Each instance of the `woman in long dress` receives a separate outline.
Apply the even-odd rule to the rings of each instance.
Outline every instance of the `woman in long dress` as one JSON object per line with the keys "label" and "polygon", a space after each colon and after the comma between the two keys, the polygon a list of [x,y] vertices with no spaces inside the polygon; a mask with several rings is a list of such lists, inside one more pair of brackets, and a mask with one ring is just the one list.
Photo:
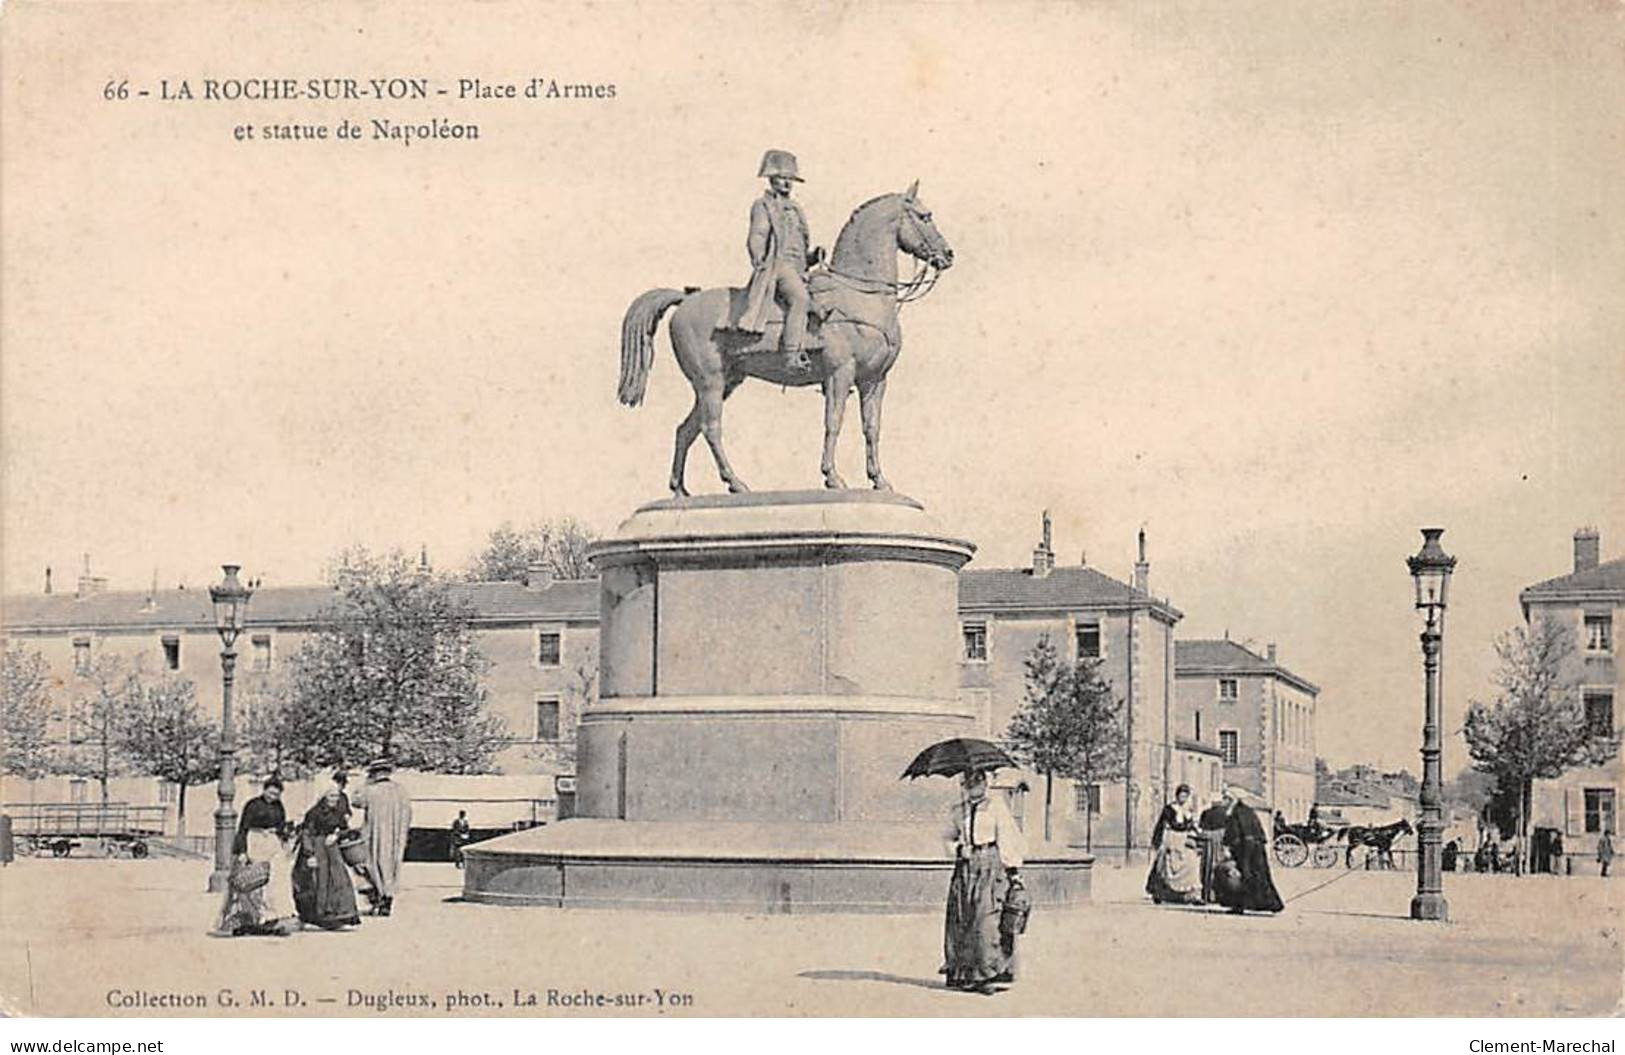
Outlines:
{"label": "woman in long dress", "polygon": [[287,824],[285,807],[280,800],[284,784],[274,775],[265,781],[260,794],[245,804],[233,846],[234,863],[240,864],[269,863],[269,882],[253,890],[239,891],[227,886],[215,933],[232,936],[289,933],[298,926],[291,901],[292,838]]}
{"label": "woman in long dress", "polygon": [[1001,799],[988,793],[988,775],[979,771],[962,777],[963,795],[943,835],[952,843],[955,863],[947,898],[944,943],[946,960],[941,970],[949,987],[991,994],[999,985],[1013,983],[1015,975],[1014,935],[1001,935],[1000,918],[1006,896],[1022,862],[1025,848],[1023,835]]}
{"label": "woman in long dress", "polygon": [[1165,805],[1153,831],[1152,842],[1156,855],[1146,881],[1146,890],[1155,903],[1198,904],[1202,899],[1202,877],[1200,852],[1194,841],[1198,827],[1196,817],[1191,805],[1191,788],[1183,784],[1177,788],[1174,802]]}
{"label": "woman in long dress", "polygon": [[360,920],[348,868],[337,845],[339,837],[346,829],[348,813],[341,801],[341,792],[333,786],[307,811],[300,829],[298,859],[294,872],[294,894],[300,920],[329,930],[359,924]]}

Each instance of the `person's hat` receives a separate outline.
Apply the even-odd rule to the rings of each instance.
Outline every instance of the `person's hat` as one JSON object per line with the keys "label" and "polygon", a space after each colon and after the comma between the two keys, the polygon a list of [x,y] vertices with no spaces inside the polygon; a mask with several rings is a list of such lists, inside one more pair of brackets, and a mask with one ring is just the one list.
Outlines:
{"label": "person's hat", "polygon": [[795,155],[786,150],[770,149],[764,153],[757,177],[782,177],[799,182],[803,182],[798,172],[798,165]]}
{"label": "person's hat", "polygon": [[378,757],[367,764],[367,772],[370,774],[393,771],[394,766],[390,759],[383,757]]}
{"label": "person's hat", "polygon": [[264,789],[276,788],[280,790],[284,788],[283,782],[279,775],[273,773],[265,778],[262,785]]}

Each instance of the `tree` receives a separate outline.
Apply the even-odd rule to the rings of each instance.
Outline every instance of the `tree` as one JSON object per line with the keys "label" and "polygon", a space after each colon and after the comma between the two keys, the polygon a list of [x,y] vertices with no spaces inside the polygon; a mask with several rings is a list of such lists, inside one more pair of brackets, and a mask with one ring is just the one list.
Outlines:
{"label": "tree", "polygon": [[114,654],[103,652],[96,656],[76,681],[74,697],[69,706],[69,736],[51,768],[70,775],[97,779],[100,790],[100,802],[108,803],[110,778],[124,772],[126,762],[119,744],[119,721],[139,688],[139,675]]}
{"label": "tree", "polygon": [[268,775],[274,773],[287,777],[304,775],[304,767],[293,761],[296,731],[292,718],[295,712],[288,678],[280,672],[276,674],[256,674],[246,681],[237,701],[241,756],[247,772]]}
{"label": "tree", "polygon": [[[1044,835],[1047,842],[1052,836],[1053,781],[1056,776],[1072,779],[1089,786],[1122,776],[1126,762],[1127,745],[1122,702],[1101,675],[1098,661],[1082,659],[1074,663],[1062,659],[1046,633],[1024,659],[1025,673],[1024,702],[1007,729],[1006,738],[1015,757],[1045,777]],[[1092,803],[1086,803],[1086,847],[1092,848]]]}
{"label": "tree", "polygon": [[132,682],[118,723],[117,736],[120,749],[142,772],[177,785],[180,830],[184,831],[188,787],[205,782],[218,775],[219,729],[200,714],[193,681],[166,675],[153,684],[142,684],[138,678]]}
{"label": "tree", "polygon": [[530,568],[539,565],[547,567],[554,577],[560,579],[588,579],[597,577],[597,571],[586,558],[587,547],[599,537],[594,532],[569,516],[534,523],[520,530],[506,522],[491,532],[484,547],[471,566],[468,577],[476,581],[524,581]]}
{"label": "tree", "polygon": [[471,610],[452,594],[450,581],[411,562],[399,551],[380,558],[352,549],[331,570],[339,597],[322,618],[322,628],[308,637],[290,663],[288,698],[277,740],[284,756],[307,768],[388,756],[399,766],[451,773],[486,772],[507,734],[500,718],[486,713],[482,677],[488,665],[475,645]]}
{"label": "tree", "polygon": [[1493,679],[1499,691],[1493,703],[1473,702],[1468,709],[1463,731],[1475,768],[1492,775],[1512,799],[1519,869],[1524,859],[1532,783],[1537,779],[1553,779],[1570,767],[1605,762],[1618,750],[1610,729],[1605,736],[1588,727],[1584,708],[1568,663],[1575,649],[1571,629],[1553,620],[1543,618],[1499,636],[1495,644],[1499,665]]}
{"label": "tree", "polygon": [[39,652],[6,642],[0,650],[0,740],[0,772],[31,780],[48,772],[49,727],[52,705],[50,676],[45,659]]}

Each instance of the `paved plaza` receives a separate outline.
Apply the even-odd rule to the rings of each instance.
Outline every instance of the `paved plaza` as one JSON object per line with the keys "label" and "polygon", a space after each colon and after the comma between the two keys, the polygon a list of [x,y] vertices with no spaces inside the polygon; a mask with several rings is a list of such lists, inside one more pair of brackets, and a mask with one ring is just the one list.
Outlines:
{"label": "paved plaza", "polygon": [[[1421,925],[1404,918],[1415,877],[1405,874],[1280,869],[1276,879],[1289,908],[1279,917],[1237,917],[1205,910],[1153,907],[1139,893],[1143,867],[1100,867],[1092,905],[1036,914],[1024,944],[1019,985],[993,997],[948,992],[940,987],[941,919],[936,916],[748,916],[490,907],[459,902],[460,875],[448,865],[408,865],[396,915],[348,932],[227,940],[207,936],[217,899],[202,892],[207,866],[196,861],[28,860],[0,871],[0,987],[7,1013],[26,1015],[190,1014],[805,1015],[1350,1016],[1605,1015],[1619,1010],[1621,991],[1621,883],[1592,877],[1447,876],[1453,923]],[[204,1000],[203,1007],[175,1006],[175,996]]]}

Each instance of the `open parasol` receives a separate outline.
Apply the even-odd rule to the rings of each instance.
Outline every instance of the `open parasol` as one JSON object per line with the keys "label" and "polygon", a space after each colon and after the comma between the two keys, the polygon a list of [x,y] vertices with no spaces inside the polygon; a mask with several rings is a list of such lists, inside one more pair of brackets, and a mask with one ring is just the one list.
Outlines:
{"label": "open parasol", "polygon": [[922,751],[907,768],[899,779],[933,775],[950,776],[971,772],[989,771],[1001,768],[1016,768],[1017,764],[1007,753],[994,744],[981,739],[955,738],[934,744]]}

